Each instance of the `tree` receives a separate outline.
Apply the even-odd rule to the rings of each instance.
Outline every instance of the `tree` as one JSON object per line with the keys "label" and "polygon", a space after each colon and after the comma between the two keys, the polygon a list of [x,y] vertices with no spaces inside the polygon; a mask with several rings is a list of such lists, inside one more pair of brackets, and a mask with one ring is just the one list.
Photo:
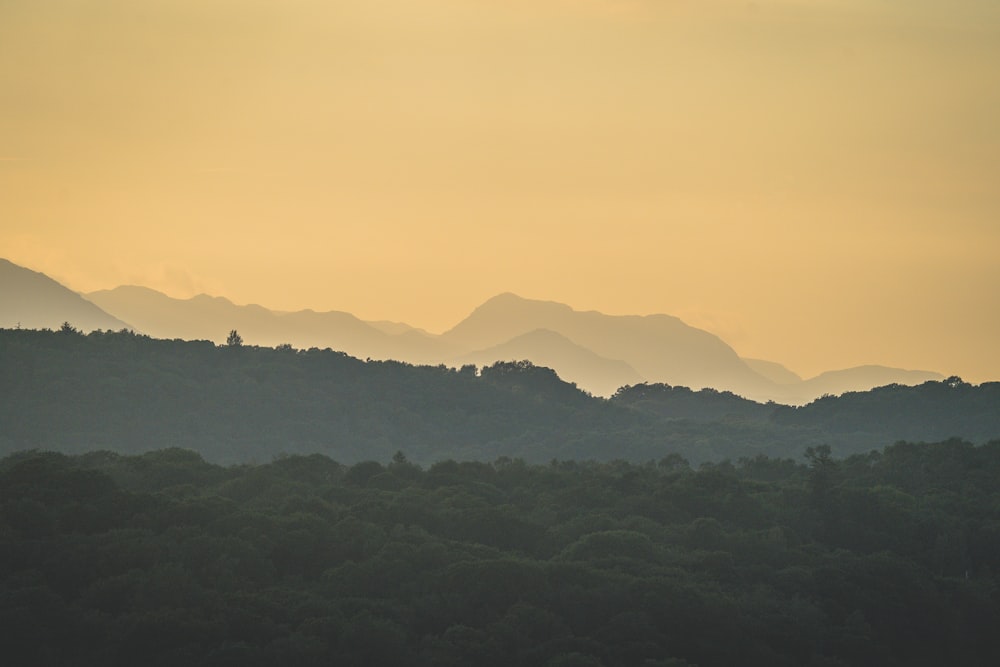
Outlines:
{"label": "tree", "polygon": [[820,445],[816,447],[806,448],[805,457],[809,462],[808,480],[810,489],[816,498],[825,502],[830,491],[834,484],[834,478],[839,469],[837,462],[832,458],[830,445]]}
{"label": "tree", "polygon": [[229,334],[226,341],[226,345],[230,347],[241,347],[243,343],[242,337],[238,334],[237,330],[233,329]]}

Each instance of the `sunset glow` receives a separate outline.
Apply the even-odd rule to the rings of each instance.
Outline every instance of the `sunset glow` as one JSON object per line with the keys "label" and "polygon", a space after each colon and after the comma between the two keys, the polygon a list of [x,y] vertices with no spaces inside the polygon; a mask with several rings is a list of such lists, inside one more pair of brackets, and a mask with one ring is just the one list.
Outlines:
{"label": "sunset glow", "polygon": [[993,0],[761,0],[751,3],[733,0],[374,0],[359,2],[296,0],[6,1],[0,4],[0,255],[83,292],[136,283],[182,298],[203,292],[281,310],[343,310],[367,320],[400,320],[436,333],[448,329],[490,296],[506,291],[614,314],[670,313],[719,335],[743,356],[778,361],[801,375],[870,363],[960,375],[970,382],[1000,379],[1000,4]]}

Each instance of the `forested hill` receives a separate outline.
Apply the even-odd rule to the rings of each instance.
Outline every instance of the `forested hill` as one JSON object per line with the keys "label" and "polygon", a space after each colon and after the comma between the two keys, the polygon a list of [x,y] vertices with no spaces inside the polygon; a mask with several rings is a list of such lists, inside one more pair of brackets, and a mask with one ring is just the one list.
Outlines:
{"label": "forested hill", "polygon": [[592,397],[559,379],[553,371],[523,362],[495,364],[482,369],[417,366],[388,361],[362,361],[331,350],[218,346],[206,341],[158,340],[126,332],[81,334],[69,328],[62,331],[0,330],[0,452],[35,449],[81,452],[99,449],[136,453],[169,447],[191,448],[215,463],[267,461],[282,453],[322,453],[345,464],[366,460],[386,461],[399,450],[419,464],[448,459],[491,461],[503,456],[537,462],[553,459],[651,461],[677,452],[693,463],[755,456],[800,457],[806,447],[829,443],[837,456],[873,449],[900,439],[932,441],[959,436],[979,443],[1000,436],[1000,392],[996,383],[974,387],[956,381],[880,389],[839,399],[824,399],[799,409],[748,402],[726,393],[644,385],[621,391],[611,401]]}
{"label": "forested hill", "polygon": [[867,443],[873,448],[895,440],[936,441],[958,436],[982,443],[1000,437],[1000,381],[975,386],[952,377],[942,381],[931,381],[915,386],[894,384],[862,392],[849,392],[839,396],[825,396],[803,406],[796,407],[770,403],[764,404],[742,398],[731,393],[707,389],[698,391],[659,384],[623,387],[611,398],[614,403],[630,406],[645,413],[673,419],[690,419],[704,422],[740,420],[767,424],[775,428],[792,427],[805,428],[825,434],[828,441],[842,444],[849,450],[855,451]]}

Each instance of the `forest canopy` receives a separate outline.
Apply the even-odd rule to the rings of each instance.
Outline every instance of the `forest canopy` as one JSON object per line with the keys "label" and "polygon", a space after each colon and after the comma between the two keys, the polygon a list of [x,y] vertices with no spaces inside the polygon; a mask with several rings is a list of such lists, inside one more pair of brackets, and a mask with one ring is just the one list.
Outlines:
{"label": "forest canopy", "polygon": [[1000,570],[1000,442],[978,447],[958,440],[922,445],[899,443],[883,451],[834,460],[815,450],[809,464],[762,457],[693,469],[676,456],[655,464],[552,462],[541,466],[505,458],[490,463],[443,461],[424,469],[399,452],[392,460],[343,465],[320,455],[282,457],[268,464],[220,467],[187,450],[168,449],[130,457],[103,451],[75,456],[28,451],[0,460],[0,611],[7,664],[30,665],[539,665],[702,665],[887,665],[998,664],[1000,656],[997,574]]}

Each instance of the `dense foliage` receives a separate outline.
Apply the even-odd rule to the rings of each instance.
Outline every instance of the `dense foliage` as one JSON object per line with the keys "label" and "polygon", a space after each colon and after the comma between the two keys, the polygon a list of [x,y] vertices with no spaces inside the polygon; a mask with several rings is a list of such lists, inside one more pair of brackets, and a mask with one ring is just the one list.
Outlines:
{"label": "dense foliage", "polygon": [[1000,664],[1000,593],[996,587],[1000,564],[1000,441],[980,448],[957,440],[930,445],[896,444],[880,452],[834,461],[826,448],[809,449],[805,464],[760,457],[693,470],[677,455],[653,464],[555,462],[535,467],[510,458],[488,463],[444,461],[423,470],[399,454],[389,463],[369,461],[346,467],[320,455],[284,457],[265,465],[226,468],[206,463],[195,453],[174,448],[131,457],[100,451],[75,456],[30,452],[0,459],[0,621],[5,665],[387,665],[576,666],[884,665]]}
{"label": "dense foliage", "polygon": [[863,452],[900,439],[935,441],[959,436],[979,444],[1000,436],[1000,383],[971,386],[956,380],[913,387],[893,387],[821,400],[799,409],[754,403],[725,392],[648,384],[624,388],[611,401],[592,397],[561,381],[552,371],[523,362],[498,363],[484,368],[418,367],[396,362],[361,361],[331,350],[254,347],[236,344],[219,347],[208,341],[157,340],[127,332],[80,334],[67,325],[62,331],[0,330],[0,454],[31,448],[78,453],[102,448],[130,454],[177,446],[198,450],[208,461],[224,463],[268,461],[278,453],[322,453],[348,464],[369,459],[386,460],[400,448],[421,465],[447,458],[491,461],[503,455],[540,463],[552,459],[650,461],[678,452],[694,463],[756,456],[795,457],[807,446],[831,445],[838,455]]}

